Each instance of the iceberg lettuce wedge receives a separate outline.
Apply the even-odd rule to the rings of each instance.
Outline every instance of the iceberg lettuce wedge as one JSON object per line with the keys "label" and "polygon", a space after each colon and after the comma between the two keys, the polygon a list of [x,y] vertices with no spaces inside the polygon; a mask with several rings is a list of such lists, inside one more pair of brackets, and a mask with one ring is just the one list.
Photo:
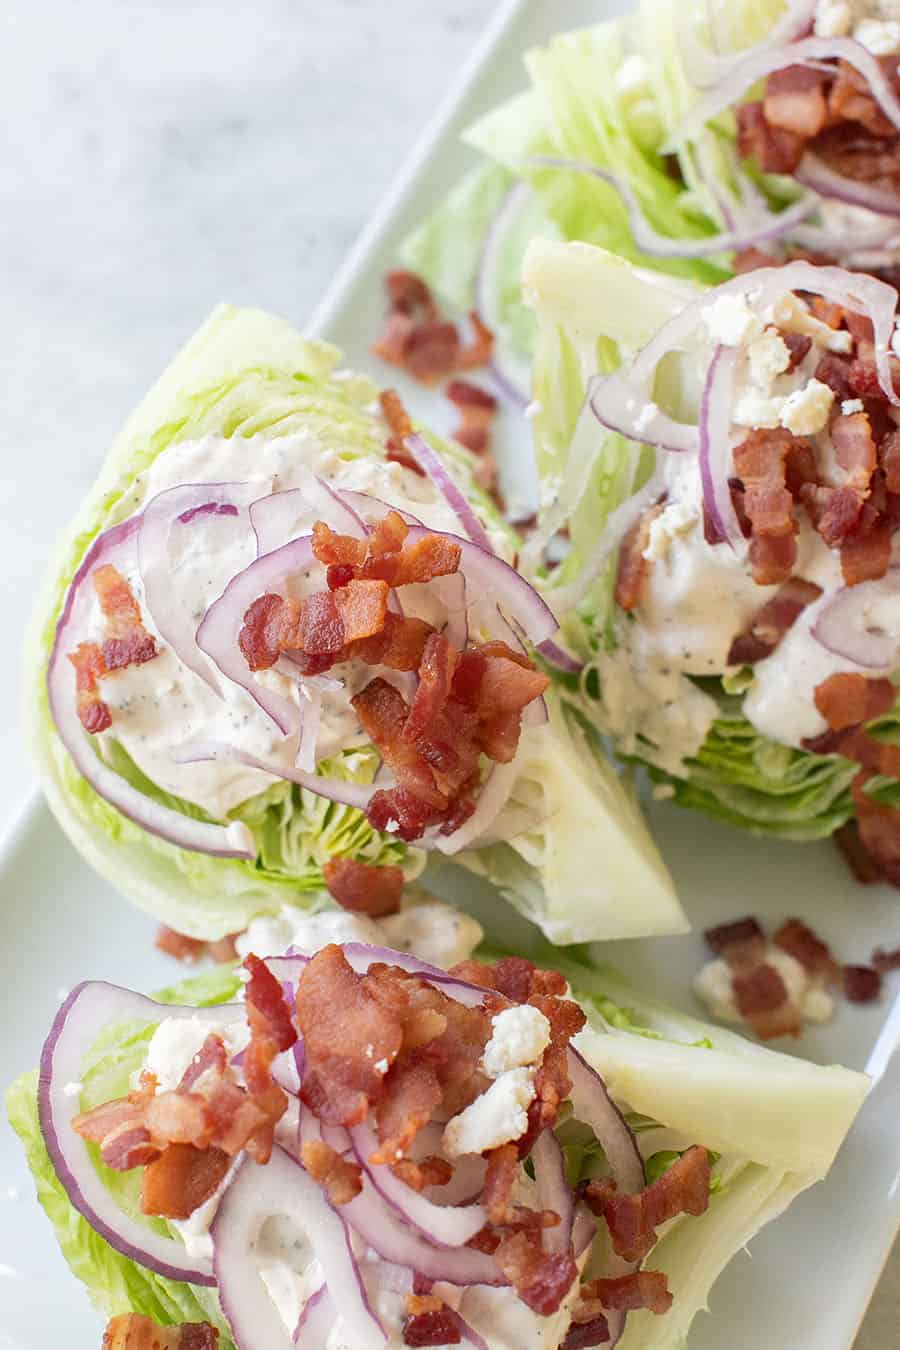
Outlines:
{"label": "iceberg lettuce wedge", "polygon": [[[276,914],[284,903],[323,904],[322,866],[330,856],[351,856],[373,864],[399,864],[411,880],[425,865],[422,851],[372,829],[362,813],[280,780],[231,807],[225,819],[248,827],[258,851],[254,861],[217,858],[184,849],[145,831],[101,798],[76,770],[51,719],[45,682],[33,676],[46,668],[63,599],[90,542],[101,531],[130,516],[141,502],[142,485],[169,455],[211,436],[252,448],[299,436],[342,461],[384,465],[384,428],[372,408],[378,390],[367,378],[336,371],[340,354],[329,344],[305,340],[285,321],[258,311],[222,307],[211,316],[131,417],[111,451],[95,487],[61,545],[36,615],[26,659],[30,694],[26,714],[34,754],[48,800],[62,826],[84,857],[134,902],[177,930],[210,939],[243,929],[256,914]],[[596,741],[575,756],[567,715],[553,699],[551,725],[527,730],[515,806],[524,831],[508,845],[517,858],[517,882],[506,889],[511,898],[558,940],[605,934],[607,924],[627,935],[682,930],[685,922],[669,879],[621,784]],[[621,840],[621,871],[595,907],[584,890],[572,889],[562,860],[584,854],[585,838],[577,832],[584,811]],[[472,458],[460,446],[441,443],[441,453],[479,511],[500,551],[516,547],[511,532],[472,478]],[[210,819],[200,807],[162,789],[114,740],[105,752],[109,765],[149,798],[190,816]],[[319,772],[365,785],[379,767],[373,750],[357,744],[318,765]],[[560,785],[567,776],[578,802],[575,810],[534,812],[547,783]],[[604,858],[598,854],[597,866],[585,870],[602,876]],[[479,869],[492,875],[491,862],[477,857]],[[607,838],[600,827],[588,838]]]}

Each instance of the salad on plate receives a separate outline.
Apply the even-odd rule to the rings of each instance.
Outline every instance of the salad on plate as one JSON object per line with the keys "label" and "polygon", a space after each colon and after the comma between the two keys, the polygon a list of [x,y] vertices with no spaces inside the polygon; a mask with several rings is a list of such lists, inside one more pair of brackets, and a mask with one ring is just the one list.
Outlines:
{"label": "salad on plate", "polygon": [[212,941],[244,930],[253,918],[292,905],[321,906],[328,890],[365,908],[379,886],[391,896],[422,870],[429,853],[458,860],[488,877],[556,943],[683,930],[686,924],[672,886],[628,788],[608,762],[577,695],[550,683],[557,620],[536,589],[513,568],[518,539],[475,480],[475,460],[465,449],[416,432],[397,395],[339,367],[339,352],[260,312],[222,308],[211,317],[132,416],[59,553],[27,653],[30,728],[44,787],[57,817],[81,853],[131,899],[181,934]]}
{"label": "salad on plate", "polygon": [[[641,997],[613,973],[546,949],[546,967],[520,957],[472,956],[471,949],[449,969],[385,944],[376,922],[336,914],[298,918],[287,955],[268,955],[268,920],[258,920],[241,940],[242,964],[219,968],[152,999],[108,983],[80,983],[61,1006],[44,1045],[40,1069],[13,1084],[6,1103],[64,1255],[107,1318],[106,1350],[187,1350],[372,1349],[382,1346],[467,1346],[477,1350],[571,1350],[598,1345],[654,1350],[681,1345],[720,1271],[757,1231],[827,1171],[868,1089],[864,1074],[790,1059]],[[444,948],[444,960],[461,957],[466,941]]]}

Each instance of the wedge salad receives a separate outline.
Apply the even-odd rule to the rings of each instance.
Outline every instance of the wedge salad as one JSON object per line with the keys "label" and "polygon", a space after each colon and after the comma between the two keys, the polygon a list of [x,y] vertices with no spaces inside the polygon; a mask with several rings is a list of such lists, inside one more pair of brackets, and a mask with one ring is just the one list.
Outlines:
{"label": "wedge salad", "polygon": [[[193,980],[152,999],[109,984],[81,983],[65,1000],[47,1037],[39,1071],[15,1082],[6,1102],[65,1257],[109,1321],[104,1346],[125,1350],[151,1343],[171,1350],[373,1349],[380,1346],[470,1346],[477,1350],[570,1350],[602,1344],[632,1350],[680,1346],[719,1272],[760,1228],[826,1172],[868,1089],[864,1075],[792,1060],[641,998],[610,971],[592,969],[549,949],[552,968],[519,957],[479,958],[469,952],[449,970],[383,944],[377,925],[337,914],[297,918],[288,955],[268,955],[264,919],[243,938],[244,963]],[[465,941],[444,948],[445,960],[467,951]]]}
{"label": "wedge salad", "polygon": [[550,687],[539,652],[558,626],[544,599],[511,565],[517,539],[473,480],[473,460],[465,449],[416,435],[397,396],[338,368],[338,351],[261,312],[220,309],[198,333],[127,424],[81,516],[66,539],[37,619],[26,667],[47,677],[29,681],[32,736],[49,801],[73,842],[123,893],[180,933],[210,940],[240,931],[258,914],[277,915],[284,903],[322,905],[325,864],[342,858],[415,877],[432,851],[467,862],[489,877],[555,942],[680,930],[686,926],[669,879],[626,786],[608,764],[576,697]]}

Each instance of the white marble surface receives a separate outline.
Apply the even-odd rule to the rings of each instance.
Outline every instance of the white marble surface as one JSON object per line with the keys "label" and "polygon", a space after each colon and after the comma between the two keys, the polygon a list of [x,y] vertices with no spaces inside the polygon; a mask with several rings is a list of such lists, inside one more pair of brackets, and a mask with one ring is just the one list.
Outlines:
{"label": "white marble surface", "polygon": [[[0,15],[0,302],[0,367],[4,397],[0,426],[0,573],[5,659],[0,665],[0,827],[28,791],[29,774],[18,726],[18,655],[27,616],[51,542],[91,482],[108,442],[135,401],[212,306],[221,299],[272,307],[303,323],[492,9],[491,0],[340,0],[254,0],[253,4],[215,4],[210,0],[5,0]],[[900,1326],[900,1259],[894,1257],[856,1350],[893,1350]],[[837,1216],[834,1241],[851,1243]]]}

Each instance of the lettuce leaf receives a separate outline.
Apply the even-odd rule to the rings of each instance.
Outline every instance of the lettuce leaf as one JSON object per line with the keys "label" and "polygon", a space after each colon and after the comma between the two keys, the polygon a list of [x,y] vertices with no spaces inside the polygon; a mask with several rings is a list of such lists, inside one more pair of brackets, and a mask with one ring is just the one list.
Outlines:
{"label": "lettuce leaf", "polygon": [[[652,1268],[665,1271],[676,1302],[665,1318],[631,1314],[623,1344],[631,1350],[677,1350],[720,1271],[743,1246],[800,1191],[825,1174],[869,1087],[866,1077],[843,1069],[819,1067],[778,1053],[645,998],[609,967],[594,965],[586,953],[564,957],[545,947],[545,958],[563,971],[589,1017],[589,1028],[579,1036],[579,1046],[641,1129],[664,1127],[717,1152],[709,1210],[700,1219],[683,1217],[666,1226],[652,1256]],[[65,1258],[103,1313],[143,1312],[164,1325],[209,1319],[222,1329],[222,1350],[232,1349],[215,1293],[158,1277],[118,1254],[94,1233],[72,1207],[53,1170],[40,1133],[36,1103],[37,1074],[25,1074],[8,1090],[8,1117],[25,1146],[38,1197],[52,1223]],[[132,1073],[141,1064],[152,1027],[122,1025],[108,1028],[88,1054],[82,1074],[85,1108],[128,1090]],[[232,998],[239,982],[234,968],[218,968],[155,996],[161,1001],[209,1006]],[[595,1143],[579,1125],[563,1123],[560,1136],[571,1171],[583,1180],[601,1160]],[[102,1171],[121,1203],[137,1210],[137,1177]]]}
{"label": "lettuce leaf", "polygon": [[[331,379],[340,354],[328,344],[307,341],[284,321],[256,310],[217,309],[134,413],[115,444],[81,514],[64,539],[37,612],[27,656],[27,721],[33,750],[50,805],[73,843],[91,864],[131,900],[173,928],[201,938],[216,938],[245,928],[254,915],[277,913],[285,902],[317,906],[326,902],[321,869],[328,856],[353,856],[378,865],[400,864],[410,881],[423,869],[424,853],[371,829],[361,812],[331,803],[290,784],[278,783],[237,807],[228,817],[248,825],[259,849],[255,861],[225,860],[183,850],[142,830],[101,799],[77,772],[54,729],[44,683],[33,675],[46,667],[64,594],[89,542],[100,531],[133,512],[135,479],[172,444],[214,433],[228,438],[281,437],[301,430],[346,459],[384,456],[383,429],[370,408],[377,388],[365,377]],[[618,894],[641,895],[643,904],[618,905],[628,934],[683,930],[685,921],[666,870],[597,742],[588,756],[577,751],[564,719],[556,716],[550,728],[529,732],[516,796],[527,801],[528,832],[501,851],[500,869],[509,898],[558,940],[600,936],[616,907],[604,895],[593,909],[583,888],[570,890],[571,861],[585,842],[574,832],[593,811],[597,827],[589,837],[605,840],[622,829]],[[460,446],[438,442],[444,456],[500,546],[512,533],[474,480],[472,457]],[[202,816],[198,808],[163,792],[117,747],[113,766],[141,791],[179,811]],[[323,773],[369,783],[377,767],[374,751],[349,752],[318,768]],[[557,801],[569,790],[577,794],[577,809],[536,818],[532,804],[557,790]],[[471,862],[484,874],[494,876],[494,862],[476,857]],[[505,857],[516,858],[516,881],[511,883]],[[598,856],[596,875],[605,871]]]}

